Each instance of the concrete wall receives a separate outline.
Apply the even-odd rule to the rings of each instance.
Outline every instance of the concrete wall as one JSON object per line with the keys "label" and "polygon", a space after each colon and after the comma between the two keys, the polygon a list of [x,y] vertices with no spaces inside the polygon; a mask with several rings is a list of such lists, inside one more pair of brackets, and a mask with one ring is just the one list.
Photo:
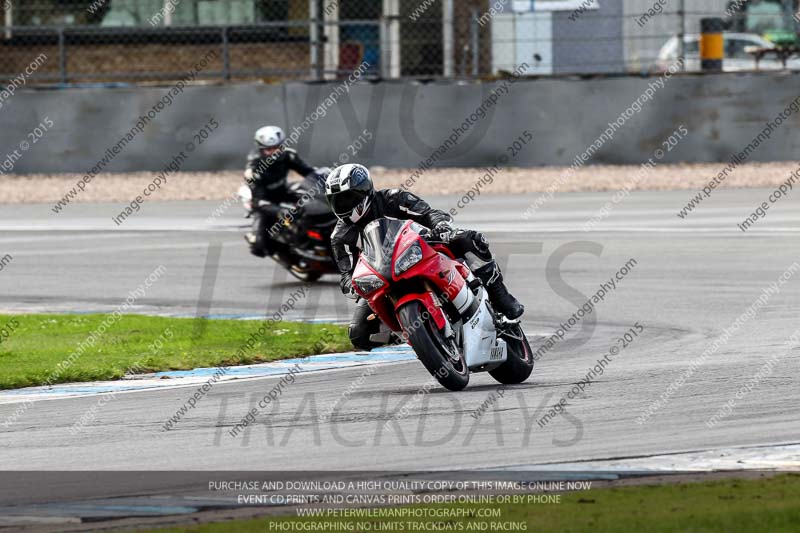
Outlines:
{"label": "concrete wall", "polygon": [[[745,146],[779,112],[800,94],[800,75],[762,74],[747,75],[675,76],[594,155],[591,163],[643,163],[680,124],[689,129],[689,136],[663,158],[664,162],[726,160]],[[481,103],[497,83],[447,83],[390,82],[357,84],[316,121],[310,120],[296,147],[312,163],[325,166],[345,159],[392,167],[415,167],[425,160]],[[604,79],[543,79],[519,82],[440,159],[436,166],[482,166],[494,163],[526,128],[536,141],[508,164],[515,166],[566,165],[582,152],[657,78],[617,77]],[[158,115],[107,167],[113,171],[157,170],[163,167],[191,141],[195,133],[213,116],[221,126],[191,154],[183,170],[212,170],[242,168],[254,129],[269,122],[290,127],[302,123],[337,85],[293,83],[277,87],[257,84],[189,87]],[[46,116],[55,125],[13,163],[13,172],[87,172],[169,89],[139,87],[111,89],[19,90],[0,107],[0,164]],[[751,158],[762,161],[795,159],[800,145],[796,132],[800,115],[794,115]],[[349,146],[367,128],[373,138],[354,157]]]}

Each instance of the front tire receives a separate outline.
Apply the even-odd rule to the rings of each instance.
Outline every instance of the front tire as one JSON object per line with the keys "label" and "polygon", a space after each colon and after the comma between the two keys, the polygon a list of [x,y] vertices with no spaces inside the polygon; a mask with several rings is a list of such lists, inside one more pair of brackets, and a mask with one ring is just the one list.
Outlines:
{"label": "front tire", "polygon": [[518,384],[526,381],[533,371],[534,365],[533,353],[528,341],[521,326],[516,324],[507,332],[501,335],[501,338],[507,342],[507,361],[497,368],[489,373],[494,379],[503,384]]}
{"label": "front tire", "polygon": [[445,388],[452,391],[459,391],[464,389],[469,381],[469,371],[463,353],[455,348],[449,340],[447,340],[419,301],[413,301],[403,305],[398,311],[398,318],[400,323],[407,335],[408,341],[420,360],[426,368],[437,380]]}
{"label": "front tire", "polygon": [[322,277],[322,273],[314,271],[302,272],[304,273],[297,272],[291,268],[288,269],[292,276],[301,281],[309,283],[313,283],[317,281]]}

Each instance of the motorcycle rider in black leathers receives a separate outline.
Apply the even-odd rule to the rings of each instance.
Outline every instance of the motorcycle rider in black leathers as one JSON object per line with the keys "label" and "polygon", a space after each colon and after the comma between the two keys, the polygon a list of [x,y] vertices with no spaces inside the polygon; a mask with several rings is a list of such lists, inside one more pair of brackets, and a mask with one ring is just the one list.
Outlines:
{"label": "motorcycle rider in black leathers", "polygon": [[314,172],[314,168],[304,162],[294,150],[285,146],[286,136],[281,128],[274,126],[266,126],[256,131],[255,136],[256,147],[249,153],[245,177],[252,191],[252,203],[254,214],[253,232],[246,237],[251,246],[251,253],[259,257],[265,257],[278,251],[272,249],[270,241],[267,237],[268,228],[276,223],[282,210],[281,204],[295,204],[301,196],[289,186],[288,176],[290,169],[305,177]]}
{"label": "motorcycle rider in black leathers", "polygon": [[414,221],[430,229],[433,239],[446,241],[451,252],[457,257],[465,258],[468,268],[483,282],[494,309],[510,319],[516,319],[524,313],[524,307],[509,293],[483,234],[471,230],[455,229],[452,225],[452,217],[445,212],[431,208],[425,201],[410,192],[394,189],[375,190],[368,171],[363,165],[347,164],[333,170],[326,180],[326,194],[329,204],[339,220],[332,234],[333,251],[341,276],[341,289],[348,297],[359,299],[350,325],[349,334],[352,343],[357,349],[370,350],[382,344],[371,341],[371,336],[379,332],[379,320],[367,321],[372,312],[366,300],[358,298],[352,286],[352,275],[358,259],[357,243],[361,232],[367,224],[378,218],[385,217]]}

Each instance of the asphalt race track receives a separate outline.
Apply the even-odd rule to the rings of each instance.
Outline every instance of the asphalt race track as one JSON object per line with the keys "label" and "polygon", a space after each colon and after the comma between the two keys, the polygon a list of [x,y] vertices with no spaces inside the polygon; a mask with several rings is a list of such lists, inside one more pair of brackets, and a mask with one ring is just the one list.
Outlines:
{"label": "asphalt race track", "polygon": [[[558,195],[527,221],[521,215],[536,196],[482,196],[457,216],[458,225],[484,230],[504,265],[510,287],[527,306],[524,324],[534,350],[627,263],[629,273],[539,361],[529,382],[509,388],[479,417],[476,411],[499,386],[486,374],[473,375],[467,390],[453,394],[435,386],[421,395],[432,379],[417,361],[304,374],[285,389],[276,407],[242,435],[231,438],[229,431],[278,380],[271,378],[219,383],[175,429],[164,431],[161,424],[184,403],[191,388],[179,388],[123,394],[103,407],[95,423],[76,436],[67,429],[98,400],[93,396],[36,402],[12,427],[0,429],[0,456],[6,470],[404,470],[535,468],[540,465],[637,458],[760,446],[768,447],[800,442],[799,348],[788,350],[787,341],[799,327],[800,269],[784,274],[800,256],[800,196],[784,198],[745,234],[736,227],[771,191],[757,190],[719,190],[684,221],[675,215],[694,192],[634,192],[589,233],[580,228],[613,193]],[[4,206],[0,215],[0,250],[15,258],[0,274],[0,308],[5,312],[110,312],[156,267],[163,264],[168,272],[137,304],[140,312],[193,317],[199,310],[218,316],[258,316],[281,304],[299,285],[267,261],[250,257],[242,237],[240,209],[235,205],[217,221],[206,220],[219,202],[150,203],[118,229],[111,220],[118,204],[75,204],[57,216],[46,205]],[[347,321],[350,303],[341,297],[334,276],[315,286],[291,319]],[[602,373],[566,404],[567,412],[541,427],[536,422],[615,346],[621,348]],[[710,429],[705,423],[775,356],[777,362],[719,423]],[[727,329],[731,332],[646,420],[638,419]],[[785,281],[748,317],[733,325],[783,274]],[[618,339],[638,323],[644,331],[623,349]],[[455,197],[438,197],[431,203],[440,208],[455,207]],[[214,283],[211,302],[200,293],[204,277]],[[373,369],[344,399],[342,394],[367,368]],[[0,421],[13,411],[15,404],[0,404]],[[218,265],[208,248],[222,247]],[[337,404],[332,419],[316,419]]]}

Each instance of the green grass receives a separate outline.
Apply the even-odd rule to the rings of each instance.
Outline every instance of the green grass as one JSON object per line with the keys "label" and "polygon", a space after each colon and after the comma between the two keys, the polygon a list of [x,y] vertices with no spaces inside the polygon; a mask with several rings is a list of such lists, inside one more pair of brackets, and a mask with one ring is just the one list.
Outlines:
{"label": "green grass", "polygon": [[[323,324],[315,325],[287,322],[272,324],[257,338],[252,350],[247,350],[243,358],[236,357],[237,351],[265,322],[259,321],[189,319],[124,315],[117,321],[113,315],[90,314],[86,315],[0,315],[0,352],[0,389],[55,383],[116,379],[125,375],[133,367],[136,373],[153,371],[182,370],[226,364],[246,364],[314,354],[352,350],[345,327]],[[95,336],[95,343],[91,346],[86,342],[92,332],[99,331]],[[85,348],[77,356],[72,357],[82,342]],[[100,328],[105,321],[108,328]]]}
{"label": "green grass", "polygon": [[[800,476],[792,474],[754,480],[732,480],[599,489],[562,495],[560,504],[491,505],[466,505],[473,509],[492,507],[501,509],[501,518],[458,518],[428,519],[426,523],[451,524],[451,528],[440,531],[469,531],[468,522],[525,522],[529,531],[586,532],[599,533],[608,532],[787,532],[800,530]],[[270,522],[337,523],[371,523],[372,528],[354,527],[351,531],[392,531],[375,527],[381,520],[352,518],[273,518],[211,524],[181,528],[156,530],[162,533],[184,532],[199,533],[220,533],[230,531],[249,533],[272,531],[300,531],[304,529],[269,528]],[[401,531],[433,531],[437,529],[411,529],[408,521],[401,518],[385,519],[406,524]],[[427,519],[413,519],[417,524]]]}

